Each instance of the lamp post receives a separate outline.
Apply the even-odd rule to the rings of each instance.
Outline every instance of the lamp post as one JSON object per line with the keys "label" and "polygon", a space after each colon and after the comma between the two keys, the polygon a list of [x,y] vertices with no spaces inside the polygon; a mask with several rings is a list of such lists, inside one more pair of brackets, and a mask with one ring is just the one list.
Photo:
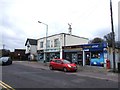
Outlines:
{"label": "lamp post", "polygon": [[44,52],[44,63],[46,63],[46,55],[45,51],[47,51],[47,42],[48,30],[48,25],[47,24],[40,21],[37,22],[43,24],[46,26],[46,39],[45,37],[46,42]]}

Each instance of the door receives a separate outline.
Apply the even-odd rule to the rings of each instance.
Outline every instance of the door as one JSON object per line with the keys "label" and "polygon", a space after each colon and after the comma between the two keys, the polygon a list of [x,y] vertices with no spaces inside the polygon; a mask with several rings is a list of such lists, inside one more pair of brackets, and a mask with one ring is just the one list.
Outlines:
{"label": "door", "polygon": [[90,52],[85,52],[85,61],[86,65],[90,65],[90,61],[91,57],[90,56]]}
{"label": "door", "polygon": [[63,67],[63,65],[61,60],[57,60],[56,64],[56,68],[59,69],[63,69],[62,65]]}

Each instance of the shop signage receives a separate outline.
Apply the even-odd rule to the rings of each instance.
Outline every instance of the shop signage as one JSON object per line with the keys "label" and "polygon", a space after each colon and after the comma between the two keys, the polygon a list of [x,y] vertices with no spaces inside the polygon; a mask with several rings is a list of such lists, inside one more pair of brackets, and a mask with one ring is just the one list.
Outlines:
{"label": "shop signage", "polygon": [[84,49],[84,51],[89,51],[89,49]]}
{"label": "shop signage", "polygon": [[100,46],[98,45],[93,45],[92,48],[98,48]]}
{"label": "shop signage", "polygon": [[48,49],[45,51],[50,52],[57,52],[61,50],[59,49]]}
{"label": "shop signage", "polygon": [[72,48],[68,49],[64,49],[67,50],[78,50],[82,51],[82,48]]}

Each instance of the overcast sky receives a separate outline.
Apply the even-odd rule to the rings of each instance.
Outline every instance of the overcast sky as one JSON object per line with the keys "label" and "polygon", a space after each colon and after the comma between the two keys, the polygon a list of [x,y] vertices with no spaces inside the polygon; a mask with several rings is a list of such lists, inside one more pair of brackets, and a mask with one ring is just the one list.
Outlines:
{"label": "overcast sky", "polygon": [[[45,36],[46,30],[46,26],[42,24],[38,23],[38,21],[44,22],[44,23],[48,24],[48,35],[50,35],[60,33],[68,33],[68,23],[72,23],[72,34],[77,36],[84,37],[91,39],[96,38],[94,37],[99,37],[104,38],[102,37],[110,32],[111,32],[111,28],[110,9],[110,5],[109,0],[0,0],[0,48],[3,48],[2,45],[5,44],[5,48],[13,51],[16,48],[25,48],[25,42],[27,38],[30,38],[37,39],[42,37]],[[120,0],[112,0],[113,4],[113,11],[114,27],[116,35],[116,39],[118,39],[118,1],[120,1]]]}

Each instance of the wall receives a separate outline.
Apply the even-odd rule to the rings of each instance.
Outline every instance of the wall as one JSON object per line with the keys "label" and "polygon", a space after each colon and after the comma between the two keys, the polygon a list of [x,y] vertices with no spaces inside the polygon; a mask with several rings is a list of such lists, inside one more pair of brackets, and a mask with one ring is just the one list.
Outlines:
{"label": "wall", "polygon": [[[36,56],[37,52],[37,46],[35,45],[30,45],[28,40],[26,47],[26,49],[25,53],[27,54],[28,53],[35,54]],[[29,47],[28,48],[28,46],[29,46]]]}
{"label": "wall", "polygon": [[[63,34],[57,34],[59,35],[54,35],[47,38],[47,40],[50,40],[50,48],[57,48],[59,47],[54,47],[54,40],[58,38],[60,42],[60,47],[59,48],[64,44],[63,41]],[[46,38],[42,38],[38,40],[37,43],[37,50],[41,50],[45,49],[46,45]],[[40,48],[40,42],[43,42],[43,48]],[[51,43],[52,45],[53,43],[53,47],[51,47]],[[51,42],[52,40],[52,43]],[[49,49],[49,48],[48,47],[48,49]]]}
{"label": "wall", "polygon": [[75,37],[71,35],[66,35],[65,42],[66,47],[67,46],[71,45],[75,45],[88,44],[88,39],[81,38]]}
{"label": "wall", "polygon": [[35,45],[31,45],[30,50],[31,54],[35,54],[36,56],[37,52],[37,46]]}
{"label": "wall", "polygon": [[[113,57],[112,48],[108,48],[108,59],[110,60],[111,68],[113,68]],[[118,68],[118,62],[120,62],[120,49],[116,49],[115,54],[115,56],[116,68]]]}
{"label": "wall", "polygon": [[[30,45],[28,40],[26,47],[26,51],[25,52],[26,54],[31,52],[29,51],[30,49],[31,45]],[[30,47],[28,47],[29,45]]]}

